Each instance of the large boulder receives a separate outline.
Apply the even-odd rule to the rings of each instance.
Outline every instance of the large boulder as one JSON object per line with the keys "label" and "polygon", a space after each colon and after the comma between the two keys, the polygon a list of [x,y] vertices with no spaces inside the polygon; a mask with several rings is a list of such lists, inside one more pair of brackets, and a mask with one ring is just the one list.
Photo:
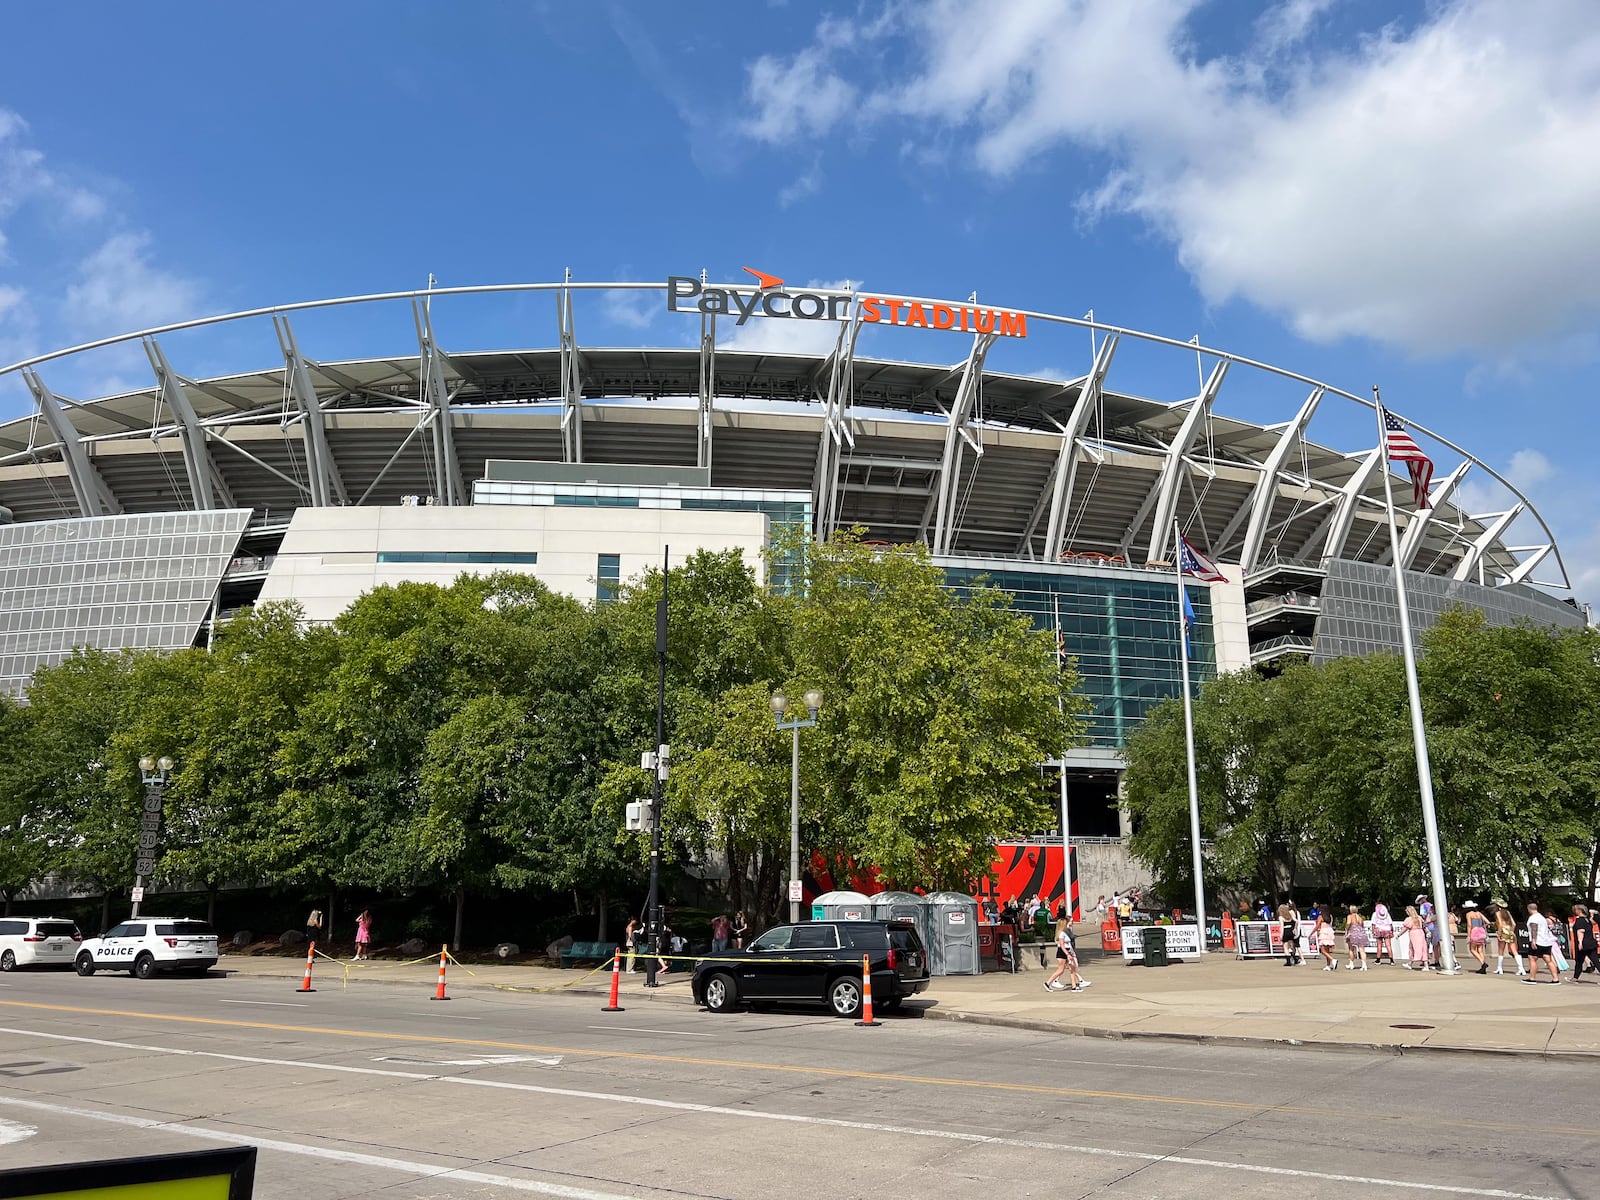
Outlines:
{"label": "large boulder", "polygon": [[411,938],[404,942],[400,948],[402,954],[407,958],[414,958],[425,954],[429,949],[429,945],[418,938]]}
{"label": "large boulder", "polygon": [[508,942],[503,942],[495,945],[494,952],[497,958],[505,960],[520,954],[520,948],[517,944]]}
{"label": "large boulder", "polygon": [[305,934],[299,929],[289,929],[280,934],[279,939],[280,945],[292,948],[297,947],[305,943]]}
{"label": "large boulder", "polygon": [[250,945],[254,940],[254,935],[252,931],[246,930],[240,930],[235,933],[231,940],[231,944],[236,947],[244,947]]}
{"label": "large boulder", "polygon": [[570,948],[574,943],[574,938],[570,935],[564,935],[563,937],[547,945],[545,953],[550,960],[559,962],[563,951]]}

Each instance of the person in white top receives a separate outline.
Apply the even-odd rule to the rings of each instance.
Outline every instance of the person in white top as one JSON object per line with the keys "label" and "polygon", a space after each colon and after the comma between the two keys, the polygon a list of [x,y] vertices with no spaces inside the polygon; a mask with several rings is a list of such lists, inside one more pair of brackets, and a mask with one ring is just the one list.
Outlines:
{"label": "person in white top", "polygon": [[1555,938],[1547,919],[1539,910],[1537,903],[1529,902],[1526,926],[1530,950],[1529,961],[1529,973],[1524,982],[1537,983],[1541,963],[1551,974],[1550,983],[1557,983],[1561,981],[1552,961],[1552,951],[1555,944]]}

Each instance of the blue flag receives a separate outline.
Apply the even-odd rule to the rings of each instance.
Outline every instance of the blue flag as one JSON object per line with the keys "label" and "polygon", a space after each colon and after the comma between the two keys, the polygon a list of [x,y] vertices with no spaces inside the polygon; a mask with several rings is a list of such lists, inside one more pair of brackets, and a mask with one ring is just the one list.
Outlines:
{"label": "blue flag", "polygon": [[1186,587],[1180,582],[1180,590],[1184,648],[1185,657],[1189,659],[1193,658],[1190,640],[1190,630],[1196,622],[1196,614],[1189,599]]}

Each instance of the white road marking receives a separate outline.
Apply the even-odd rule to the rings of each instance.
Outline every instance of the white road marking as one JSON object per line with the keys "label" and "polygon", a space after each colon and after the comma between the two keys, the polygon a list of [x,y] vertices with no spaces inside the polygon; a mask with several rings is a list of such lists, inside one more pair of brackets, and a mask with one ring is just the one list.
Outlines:
{"label": "white road marking", "polygon": [[590,1025],[587,1029],[610,1031],[623,1031],[680,1036],[713,1037],[717,1035],[711,1033],[684,1031],[679,1031],[640,1027],[628,1027],[616,1025]]}
{"label": "white road marking", "polygon": [[484,1018],[447,1013],[429,1012],[427,1013],[408,1013],[403,1015],[415,1016],[434,1017],[441,1017],[447,1019],[460,1019],[478,1021]]}
{"label": "white road marking", "polygon": [[155,1130],[204,1139],[250,1145],[260,1149],[419,1175],[428,1179],[480,1184],[576,1200],[629,1200],[621,1194],[493,1174],[467,1169],[442,1168],[425,1162],[299,1144],[240,1133],[172,1123],[128,1115],[109,1113],[0,1096],[0,1104],[148,1130]]}
{"label": "white road marking", "polygon": [[[996,1136],[958,1131],[756,1110],[512,1082],[260,1057],[128,1043],[0,1026],[0,1032],[98,1046],[293,1068],[378,1076],[457,1085],[483,1087],[668,1110],[960,1142],[1247,1173],[1496,1200],[1565,1200],[1561,1197],[1497,1189],[1342,1174],[1167,1154]],[[14,1104],[79,1115],[237,1140],[269,1148],[356,1161],[369,1161],[373,1156],[350,1154],[195,1129],[188,1127],[63,1108],[0,1096],[0,1105]],[[534,1186],[510,1179],[504,1186],[541,1191],[554,1185]],[[570,1190],[546,1194],[578,1196],[600,1195]],[[468,1179],[473,1173],[445,1172],[451,1178]],[[416,1163],[394,1169],[431,1170]],[[471,1182],[500,1182],[477,1175]],[[401,1160],[376,1160],[374,1166]]]}
{"label": "white road marking", "polygon": [[217,1002],[221,1003],[266,1006],[308,1007],[304,1002],[268,1002],[245,1000],[222,999]]}
{"label": "white road marking", "polygon": [[22,1141],[37,1133],[36,1127],[0,1119],[0,1145],[7,1145]]}

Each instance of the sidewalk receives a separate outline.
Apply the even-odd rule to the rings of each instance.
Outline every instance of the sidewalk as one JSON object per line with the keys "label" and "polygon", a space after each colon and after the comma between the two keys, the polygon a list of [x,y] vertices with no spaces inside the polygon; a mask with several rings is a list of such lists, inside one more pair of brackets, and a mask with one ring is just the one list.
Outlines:
{"label": "sidewalk", "polygon": [[[1081,993],[1045,992],[1036,952],[1025,947],[1019,974],[936,977],[920,1002],[932,1018],[1107,1038],[1150,1038],[1238,1045],[1264,1044],[1400,1052],[1480,1052],[1600,1061],[1600,983],[1522,984],[1513,974],[1445,977],[1389,966],[1358,972],[1325,973],[1318,965],[1284,969],[1280,960],[1237,961],[1229,953],[1155,969],[1124,965],[1121,959],[1085,950],[1081,970],[1092,986]],[[450,965],[448,983],[451,993],[499,988],[597,997],[607,995],[609,972],[521,965]],[[437,958],[408,966],[378,961],[350,965],[349,986],[398,985],[429,991],[437,981]],[[691,1004],[687,971],[672,971],[657,990],[643,988],[644,974],[622,975],[622,1003]],[[303,958],[224,955],[217,969],[243,977],[301,979]],[[313,984],[320,990],[344,986],[342,966],[319,959]]]}

